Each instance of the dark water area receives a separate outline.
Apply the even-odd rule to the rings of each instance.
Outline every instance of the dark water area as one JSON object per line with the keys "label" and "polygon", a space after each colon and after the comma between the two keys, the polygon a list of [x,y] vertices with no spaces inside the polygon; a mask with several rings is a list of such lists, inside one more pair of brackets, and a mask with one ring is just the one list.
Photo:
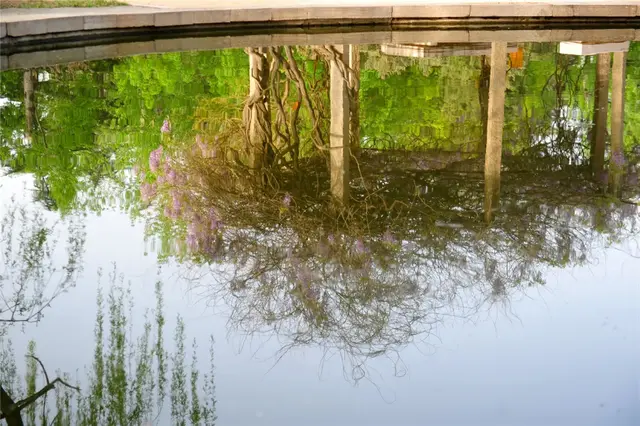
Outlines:
{"label": "dark water area", "polygon": [[9,422],[9,399],[17,404],[58,377],[80,390],[62,384],[19,410],[23,424],[356,425],[638,425],[640,417],[640,41],[612,43],[432,43],[269,47],[144,55],[0,72],[0,387],[6,395],[0,407]]}

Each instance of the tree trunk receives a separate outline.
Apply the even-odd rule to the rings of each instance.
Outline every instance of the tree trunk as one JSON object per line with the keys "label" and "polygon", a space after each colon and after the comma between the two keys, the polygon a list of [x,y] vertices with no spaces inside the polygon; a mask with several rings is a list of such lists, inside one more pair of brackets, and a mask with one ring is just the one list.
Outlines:
{"label": "tree trunk", "polygon": [[0,384],[0,411],[5,417],[8,426],[24,426],[24,424],[21,417],[20,412],[17,408],[15,401],[11,398]]}
{"label": "tree trunk", "polygon": [[263,48],[249,48],[247,51],[249,55],[250,84],[249,105],[248,130],[249,148],[249,166],[256,175],[262,176],[262,170],[266,163],[266,157],[267,151],[271,146],[271,123],[268,86],[269,82],[269,66],[267,56],[267,49]]}

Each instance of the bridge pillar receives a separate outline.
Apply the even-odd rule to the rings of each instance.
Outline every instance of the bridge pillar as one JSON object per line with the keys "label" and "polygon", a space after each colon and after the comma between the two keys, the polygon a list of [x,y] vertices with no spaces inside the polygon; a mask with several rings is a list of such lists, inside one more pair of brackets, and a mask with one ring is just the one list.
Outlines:
{"label": "bridge pillar", "polygon": [[609,102],[609,80],[611,57],[611,53],[602,53],[597,55],[596,70],[594,110],[592,137],[591,144],[591,162],[593,177],[599,180],[604,170],[604,164],[606,140],[607,121]]}
{"label": "bridge pillar", "polygon": [[484,175],[485,179],[485,220],[489,223],[492,219],[493,211],[497,206],[499,198],[503,130],[507,64],[507,42],[493,42],[491,52],[491,66],[490,73],[486,143]]}
{"label": "bridge pillar", "polygon": [[330,102],[331,106],[330,129],[330,156],[331,190],[332,194],[337,202],[343,205],[347,205],[349,198],[349,186],[350,138],[350,106],[348,82],[349,76],[345,71],[349,63],[349,58],[352,47],[348,45],[335,46],[340,53],[338,60],[331,60],[330,67]]}
{"label": "bridge pillar", "polygon": [[611,109],[611,149],[610,172],[610,182],[612,190],[616,195],[619,191],[623,173],[624,143],[624,115],[626,67],[627,52],[614,52],[613,57],[612,82]]}

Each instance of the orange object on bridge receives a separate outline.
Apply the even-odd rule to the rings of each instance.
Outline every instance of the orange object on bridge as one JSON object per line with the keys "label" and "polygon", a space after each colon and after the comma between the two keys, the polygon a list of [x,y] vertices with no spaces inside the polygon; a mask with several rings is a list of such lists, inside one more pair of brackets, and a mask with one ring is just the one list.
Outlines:
{"label": "orange object on bridge", "polygon": [[524,51],[523,47],[518,47],[518,50],[515,52],[509,53],[510,62],[511,68],[519,69],[523,68],[524,64]]}

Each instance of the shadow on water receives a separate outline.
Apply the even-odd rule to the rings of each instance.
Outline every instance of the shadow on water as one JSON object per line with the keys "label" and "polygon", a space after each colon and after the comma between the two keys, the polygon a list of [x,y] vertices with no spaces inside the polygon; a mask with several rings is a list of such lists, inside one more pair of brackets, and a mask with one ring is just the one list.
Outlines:
{"label": "shadow on water", "polygon": [[[355,382],[368,376],[367,361],[384,355],[399,363],[401,349],[412,343],[433,344],[436,326],[449,317],[470,318],[497,305],[506,307],[514,295],[545,284],[545,271],[589,264],[599,250],[638,236],[640,108],[640,46],[636,43],[494,43],[361,46],[268,47],[144,56],[3,73],[0,88],[3,98],[0,158],[8,175],[29,173],[34,177],[33,203],[74,224],[68,238],[68,259],[58,287],[46,287],[54,227],[15,206],[2,221],[5,271],[0,278],[5,306],[0,305],[0,322],[37,321],[54,298],[71,289],[83,262],[83,215],[116,208],[147,224],[148,238],[155,241],[161,263],[173,258],[185,265],[182,274],[194,292],[230,306],[229,327],[244,334],[275,334],[285,343],[274,358],[278,359],[294,347],[317,346],[342,356],[346,376]],[[107,301],[99,292],[95,359],[89,371],[90,390],[74,401],[72,390],[61,390],[56,397],[57,422],[99,424],[114,416],[128,424],[141,424],[159,413],[169,385],[172,418],[179,423],[211,424],[216,414],[212,371],[200,391],[195,358],[190,371],[186,364],[184,325],[179,319],[172,356],[162,344],[162,287],[157,286],[156,322],[145,319],[143,335],[136,339],[127,332],[127,289],[113,271]],[[36,393],[36,358],[27,359],[27,390],[21,387],[10,347],[2,353],[3,388],[16,399]],[[23,407],[22,416],[34,425],[40,408]],[[595,47],[595,57],[580,54]]]}

